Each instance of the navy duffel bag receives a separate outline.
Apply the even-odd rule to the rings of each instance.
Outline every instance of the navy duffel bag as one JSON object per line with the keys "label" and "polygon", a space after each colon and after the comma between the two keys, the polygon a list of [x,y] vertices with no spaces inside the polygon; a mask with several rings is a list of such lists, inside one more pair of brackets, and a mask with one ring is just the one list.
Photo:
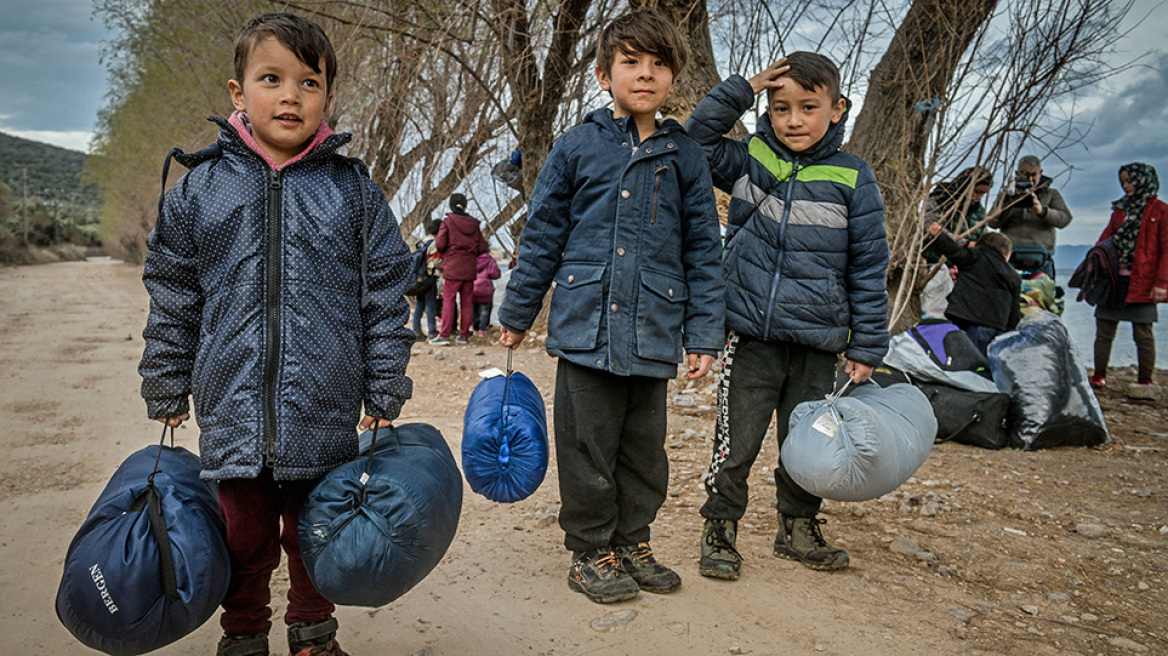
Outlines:
{"label": "navy duffel bag", "polygon": [[496,502],[515,502],[526,498],[536,491],[545,477],[549,456],[546,414],[541,394],[529,378],[517,371],[506,375],[488,378],[479,383],[471,396],[465,413],[462,443],[462,464],[467,481],[473,491]]}
{"label": "navy duffel bag", "polygon": [[195,630],[213,615],[227,593],[231,568],[215,487],[199,478],[200,460],[187,449],[162,446],[145,448],[129,456],[113,475],[69,546],[56,599],[56,612],[61,622],[76,638],[89,647],[116,656],[144,654],[174,642]]}
{"label": "navy duffel bag", "polygon": [[301,511],[298,527],[302,557],[313,584],[324,597],[338,605],[377,607],[390,603],[414,587],[440,562],[456,533],[462,505],[462,480],[450,449],[437,428],[417,423],[363,432],[364,455],[331,471],[312,490]]}

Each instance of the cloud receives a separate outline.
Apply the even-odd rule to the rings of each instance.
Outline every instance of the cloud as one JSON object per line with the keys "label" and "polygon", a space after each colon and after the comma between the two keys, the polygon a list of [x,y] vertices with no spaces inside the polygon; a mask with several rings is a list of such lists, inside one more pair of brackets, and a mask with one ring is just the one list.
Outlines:
{"label": "cloud", "polygon": [[[1059,243],[1094,243],[1111,213],[1110,202],[1124,195],[1118,183],[1118,166],[1139,160],[1156,167],[1163,177],[1168,173],[1168,52],[1153,52],[1146,64],[1113,88],[1101,87],[1087,105],[1091,107],[1077,118],[1092,126],[1082,142],[1058,154],[1074,168],[1069,177],[1060,177],[1057,184],[1075,218],[1072,225],[1060,232]],[[1045,168],[1050,172],[1056,168],[1049,160]]]}
{"label": "cloud", "polygon": [[90,18],[92,7],[90,0],[11,0],[5,3],[4,21],[0,31],[0,68],[5,96],[3,125],[7,131],[83,132],[91,130],[106,87],[106,74],[100,62],[100,41],[108,37],[104,26]]}

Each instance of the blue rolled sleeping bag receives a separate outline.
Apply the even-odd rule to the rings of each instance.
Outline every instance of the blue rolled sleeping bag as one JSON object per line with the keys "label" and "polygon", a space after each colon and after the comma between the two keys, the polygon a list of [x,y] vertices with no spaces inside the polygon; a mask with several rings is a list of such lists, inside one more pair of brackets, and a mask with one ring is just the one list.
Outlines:
{"label": "blue rolled sleeping bag", "polygon": [[313,488],[300,513],[298,530],[303,560],[314,586],[325,598],[338,605],[378,607],[394,601],[426,577],[442,559],[457,530],[462,504],[462,480],[453,456],[440,432],[430,425],[415,423],[377,430],[375,445],[371,430],[361,434],[362,456],[331,471]]}
{"label": "blue rolled sleeping bag", "polygon": [[876,498],[894,490],[908,480],[925,461],[931,450],[937,431],[937,422],[927,396],[912,384],[897,383],[884,388],[871,384],[859,386],[846,397],[800,403],[790,416],[790,431],[780,450],[782,464],[792,479],[807,491],[817,496],[838,501],[862,501]]}
{"label": "blue rolled sleeping bag", "polygon": [[462,463],[466,479],[472,490],[493,501],[510,503],[525,499],[536,491],[545,477],[549,455],[546,414],[541,394],[529,378],[517,371],[508,375],[488,378],[479,383],[471,396],[465,413],[462,444]]}
{"label": "blue rolled sleeping bag", "polygon": [[144,654],[174,642],[195,630],[216,612],[226,593],[232,569],[214,485],[199,479],[200,459],[184,448],[150,446],[130,455],[113,475],[69,546],[56,599],[56,612],[63,625],[80,641],[91,648],[116,656]]}

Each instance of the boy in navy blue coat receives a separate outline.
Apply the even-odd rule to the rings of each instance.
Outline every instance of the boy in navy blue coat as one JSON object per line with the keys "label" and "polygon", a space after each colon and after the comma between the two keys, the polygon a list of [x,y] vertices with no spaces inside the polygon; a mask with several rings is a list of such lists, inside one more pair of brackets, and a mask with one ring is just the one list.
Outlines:
{"label": "boy in navy blue coat", "polygon": [[668,490],[668,462],[665,451],[667,380],[676,376],[683,349],[688,353],[688,378],[705,376],[723,341],[723,296],[719,262],[721,248],[712,185],[703,154],[675,120],[656,121],[656,112],[672,91],[686,54],[678,31],[656,12],[640,11],[614,20],[598,41],[596,74],[601,87],[613,96],[614,108],[594,111],[557,141],[536,183],[520,243],[518,262],[499,313],[503,345],[516,347],[532,324],[553,281],[546,350],[558,358],[554,421],[565,546],[573,552],[568,585],[598,603],[630,599],[640,590],[663,593],[677,589],[682,581],[675,572],[656,561],[649,546],[651,524]]}
{"label": "boy in navy blue coat", "polygon": [[[790,413],[799,402],[822,398],[832,390],[837,354],[843,353],[847,372],[855,383],[865,381],[885,354],[888,345],[886,275],[889,258],[881,195],[869,165],[841,150],[849,101],[840,94],[838,70],[830,60],[815,53],[795,52],[750,79],[733,76],[710,91],[686,122],[686,130],[707,152],[715,185],[731,194],[724,261],[728,337],[718,393],[718,410],[713,458],[705,479],[708,498],[700,513],[705,517],[699,571],[706,576],[736,580],[742,562],[736,547],[736,522],[744,514],[748,499],[747,479],[772,417],[776,412],[780,447],[787,436]],[[817,570],[833,570],[848,566],[848,554],[824,541],[817,516],[822,500],[799,487],[779,464],[775,471],[779,528],[773,553]],[[765,88],[768,92],[766,114],[760,118],[756,133],[739,142],[723,137]]]}
{"label": "boy in navy blue coat", "polygon": [[337,152],[351,137],[333,133],[326,123],[337,59],[321,27],[290,13],[263,14],[245,24],[235,41],[235,77],[228,84],[236,111],[229,120],[216,119],[221,129],[216,147],[177,158],[192,170],[169,191],[149,240],[143,279],[152,299],[140,371],[149,417],[176,426],[188,418],[191,395],[199,425],[202,478],[216,480],[233,567],[221,621],[220,656],[268,655],[271,623],[270,576],[280,562],[281,545],[289,562],[288,639],[291,655],[341,656],[333,605],[312,586],[300,554],[296,520],[307,495],[321,476],[358,455],[357,427],[387,426],[411,395],[412,383],[405,375],[414,334],[404,325],[410,311],[402,295],[409,281],[411,258],[387,203],[362,164]]}

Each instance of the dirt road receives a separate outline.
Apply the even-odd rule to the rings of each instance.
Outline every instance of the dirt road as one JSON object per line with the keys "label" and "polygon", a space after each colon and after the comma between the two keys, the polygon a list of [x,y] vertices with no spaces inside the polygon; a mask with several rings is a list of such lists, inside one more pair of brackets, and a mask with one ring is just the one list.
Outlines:
{"label": "dirt road", "polygon": [[[851,551],[852,567],[839,573],[818,573],[770,556],[775,527],[768,476],[777,456],[771,439],[754,469],[751,510],[739,528],[745,566],[739,582],[705,580],[695,572],[703,493],[698,482],[710,447],[712,393],[705,383],[685,392],[694,404],[671,411],[668,444],[673,474],[672,491],[653,529],[657,557],[680,571],[685,585],[673,596],[648,595],[614,606],[595,605],[566,587],[568,559],[554,515],[559,502],[554,467],[539,493],[515,505],[494,504],[466,490],[459,534],[442,564],[414,590],[384,609],[340,608],[341,643],[353,655],[538,655],[887,654],[899,656],[947,654],[1168,654],[1168,424],[1163,403],[1132,404],[1111,390],[1101,397],[1114,433],[1127,448],[989,452],[951,443],[937,448],[915,478],[899,490],[874,502],[826,505],[826,535]],[[145,419],[136,373],[148,303],[138,268],[107,260],[0,269],[0,442],[5,452],[0,475],[0,654],[90,654],[58,623],[52,604],[67,544],[110,474],[126,455],[158,439],[156,425]],[[506,364],[503,349],[485,342],[467,347],[417,347],[409,369],[417,390],[400,420],[435,424],[458,454],[462,413],[480,369]],[[514,362],[550,397],[554,361],[537,349],[520,349]],[[220,631],[215,620],[158,655],[211,654]],[[180,444],[197,450],[196,427],[178,430]],[[285,646],[280,623],[272,632],[275,653]],[[283,614],[283,573],[277,573],[278,615]]]}

